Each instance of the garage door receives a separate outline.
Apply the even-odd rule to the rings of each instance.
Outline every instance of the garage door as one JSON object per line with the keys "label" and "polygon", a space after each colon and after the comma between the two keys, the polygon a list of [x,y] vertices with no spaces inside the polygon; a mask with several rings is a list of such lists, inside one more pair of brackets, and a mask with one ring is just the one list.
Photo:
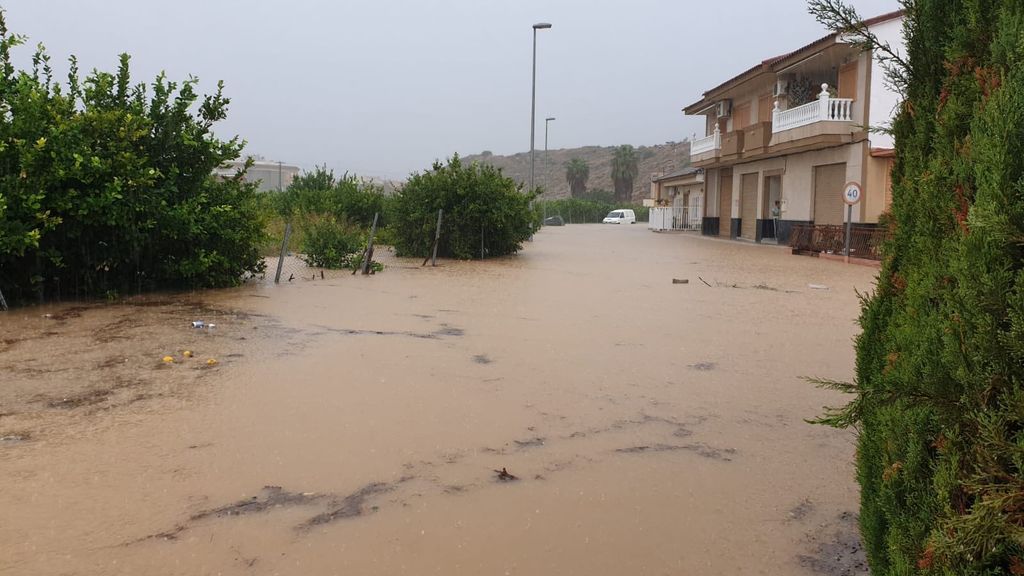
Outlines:
{"label": "garage door", "polygon": [[742,174],[741,179],[741,237],[750,240],[755,240],[757,212],[756,207],[758,173]]}
{"label": "garage door", "polygon": [[822,225],[830,224],[839,225],[844,223],[844,210],[845,204],[842,198],[842,190],[846,180],[846,163],[839,163],[814,167],[814,210],[813,219],[815,224]]}
{"label": "garage door", "polygon": [[732,174],[731,169],[727,172],[723,172],[720,177],[719,236],[730,237],[731,231],[732,193]]}

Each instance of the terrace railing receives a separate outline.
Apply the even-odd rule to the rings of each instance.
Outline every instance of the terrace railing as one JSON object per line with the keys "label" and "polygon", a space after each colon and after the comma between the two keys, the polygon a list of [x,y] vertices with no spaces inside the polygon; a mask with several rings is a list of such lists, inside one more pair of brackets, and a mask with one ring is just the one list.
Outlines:
{"label": "terrace railing", "polygon": [[817,100],[786,110],[781,110],[778,101],[775,102],[772,120],[772,132],[776,133],[822,121],[853,122],[853,99],[835,98],[830,97],[827,84],[822,84],[822,90]]}
{"label": "terrace railing", "polygon": [[[823,253],[843,255],[845,246],[845,225],[836,225],[794,224],[790,233],[789,244],[794,252]],[[874,260],[881,260],[880,248],[888,233],[886,228],[855,226],[851,230],[850,257]]]}

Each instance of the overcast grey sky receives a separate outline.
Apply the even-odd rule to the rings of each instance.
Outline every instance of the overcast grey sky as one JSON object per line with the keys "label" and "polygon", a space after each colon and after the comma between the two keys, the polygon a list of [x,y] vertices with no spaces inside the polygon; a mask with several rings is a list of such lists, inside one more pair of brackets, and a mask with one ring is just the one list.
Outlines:
{"label": "overcast grey sky", "polygon": [[[228,119],[217,126],[219,136],[239,135],[248,141],[247,152],[309,168],[318,163],[368,176],[400,179],[454,152],[509,154],[529,150],[532,23],[549,21],[554,27],[538,34],[537,113],[537,148],[543,148],[543,118],[554,115],[548,143],[552,149],[590,145],[650,145],[683,139],[702,126],[679,111],[709,88],[764,59],[799,47],[826,33],[808,13],[803,0],[689,2],[666,0],[522,0],[498,2],[485,0],[289,0],[1,0],[11,30],[28,35],[30,44],[43,42],[64,75],[67,55],[77,54],[82,70],[115,70],[117,53],[131,53],[135,79],[149,81],[162,69],[174,80],[196,74],[205,93],[222,79],[232,100]],[[896,0],[853,0],[866,18],[899,8]],[[31,49],[23,46],[16,59],[27,67]]]}

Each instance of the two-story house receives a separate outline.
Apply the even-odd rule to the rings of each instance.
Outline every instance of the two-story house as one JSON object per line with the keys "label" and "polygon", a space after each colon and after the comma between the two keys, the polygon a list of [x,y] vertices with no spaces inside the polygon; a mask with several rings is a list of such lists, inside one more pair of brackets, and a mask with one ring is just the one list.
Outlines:
{"label": "two-story house", "polygon": [[[861,226],[875,225],[891,200],[890,174],[894,146],[890,135],[873,132],[868,128],[888,124],[900,99],[885,83],[885,73],[871,51],[864,51],[837,34],[830,34],[794,51],[762,62],[706,91],[701,99],[683,109],[686,114],[705,116],[705,137],[692,140],[691,164],[704,170],[705,206],[702,233],[757,242],[787,242],[795,224],[836,225],[846,221],[846,205],[841,194],[846,182],[860,183],[863,200],[853,208],[852,221]],[[863,22],[875,35],[902,50],[902,12],[893,12]]]}

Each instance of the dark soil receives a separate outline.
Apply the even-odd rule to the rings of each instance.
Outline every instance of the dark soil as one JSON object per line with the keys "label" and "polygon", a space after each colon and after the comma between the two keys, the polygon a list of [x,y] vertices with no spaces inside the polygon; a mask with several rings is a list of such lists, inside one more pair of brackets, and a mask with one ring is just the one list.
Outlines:
{"label": "dark soil", "polygon": [[366,513],[365,502],[370,497],[392,491],[396,487],[391,483],[375,482],[366,485],[345,497],[339,503],[335,503],[332,510],[315,516],[299,526],[298,529],[306,529],[330,523],[336,520],[357,517]]}
{"label": "dark soil", "polygon": [[722,449],[713,447],[700,443],[693,443],[689,444],[679,445],[665,444],[641,445],[617,449],[616,452],[627,453],[661,452],[682,451],[690,451],[706,458],[728,462],[733,459],[729,456],[736,453],[735,449],[729,448]]}
{"label": "dark soil", "polygon": [[[825,576],[863,576],[869,574],[868,565],[859,535],[857,515],[850,512],[844,512],[838,516],[837,521],[830,525],[823,525],[821,530],[816,530],[806,537],[814,551],[810,554],[797,556],[800,565],[818,574]],[[829,531],[830,526],[835,530]]]}
{"label": "dark soil", "polygon": [[296,493],[287,491],[278,486],[265,486],[259,495],[224,506],[198,513],[191,517],[190,521],[196,521],[211,517],[236,516],[261,512],[273,508],[292,505],[305,505],[321,499],[325,496],[308,493]]}

